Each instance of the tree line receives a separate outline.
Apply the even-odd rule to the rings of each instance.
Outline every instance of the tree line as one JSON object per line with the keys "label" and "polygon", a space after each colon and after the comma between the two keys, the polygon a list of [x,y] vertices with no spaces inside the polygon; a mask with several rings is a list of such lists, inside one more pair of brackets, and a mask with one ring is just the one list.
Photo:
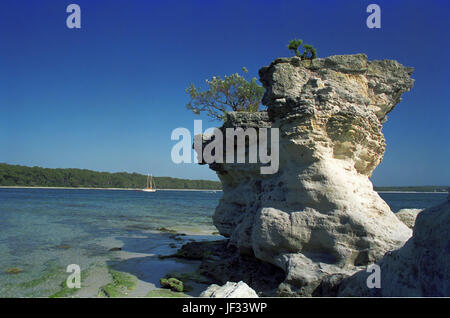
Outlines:
{"label": "tree line", "polygon": [[395,187],[375,187],[373,188],[377,191],[395,191],[414,192],[447,192],[450,187],[448,186],[397,186]]}
{"label": "tree line", "polygon": [[[134,188],[138,189],[146,187],[147,176],[141,174],[135,173],[117,172],[119,173],[100,172],[83,169],[54,169],[38,167],[30,167],[0,163],[0,186],[53,187],[75,187],[98,188]],[[221,189],[221,183],[217,181],[203,180],[195,180],[165,177],[154,177],[158,189],[205,189],[212,190]]]}
{"label": "tree line", "polygon": [[[141,174],[121,172],[117,173],[101,172],[83,169],[56,169],[37,167],[30,167],[0,163],[0,186],[53,187],[75,187],[98,188],[131,188],[140,189],[146,187],[147,176]],[[197,189],[216,190],[221,189],[221,183],[217,181],[205,180],[195,180],[165,177],[154,177],[158,189]],[[408,192],[412,191],[435,192],[446,192],[449,186],[401,186],[399,187],[373,187],[377,191],[404,191]]]}

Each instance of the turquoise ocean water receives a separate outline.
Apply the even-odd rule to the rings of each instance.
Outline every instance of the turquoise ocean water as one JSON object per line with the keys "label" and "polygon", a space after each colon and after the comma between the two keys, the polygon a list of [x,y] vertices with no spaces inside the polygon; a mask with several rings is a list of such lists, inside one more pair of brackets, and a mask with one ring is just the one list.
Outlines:
{"label": "turquoise ocean water", "polygon": [[[188,239],[205,238],[211,239],[211,233],[217,231],[212,224],[211,217],[222,193],[202,191],[159,191],[155,193],[146,193],[133,191],[40,189],[0,189],[0,297],[24,297],[39,296],[46,297],[59,290],[60,284],[67,276],[65,269],[68,264],[79,264],[82,269],[105,266],[114,263],[115,254],[107,251],[116,246],[130,253],[167,254],[169,244],[179,246]],[[444,201],[447,195],[442,193],[380,193],[381,197],[386,201],[394,212],[402,208],[426,208]],[[175,241],[169,234],[158,231],[163,227],[181,232],[194,234]],[[23,272],[14,275],[4,272],[11,267],[19,267]]]}

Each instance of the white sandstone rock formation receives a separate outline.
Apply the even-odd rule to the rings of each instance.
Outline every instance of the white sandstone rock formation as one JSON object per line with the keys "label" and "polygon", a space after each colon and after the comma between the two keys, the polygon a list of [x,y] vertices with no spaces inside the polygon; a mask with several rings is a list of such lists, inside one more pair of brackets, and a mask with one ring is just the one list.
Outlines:
{"label": "white sandstone rock formation", "polygon": [[401,248],[386,255],[377,263],[380,267],[381,278],[380,282],[381,288],[368,288],[366,282],[369,274],[364,270],[357,273],[353,276],[343,280],[339,287],[338,296],[372,296],[395,297],[424,297],[428,296],[439,297],[450,297],[450,198],[442,204],[425,210],[418,214],[411,239]]}
{"label": "white sandstone rock formation", "polygon": [[231,282],[227,282],[225,285],[221,286],[214,284],[210,285],[203,293],[201,293],[200,297],[221,298],[258,298],[257,293],[252,289],[251,289],[245,282],[241,281],[237,283]]}
{"label": "white sandstone rock formation", "polygon": [[400,220],[411,229],[413,228],[418,214],[424,210],[422,209],[401,209],[395,214],[399,220]]}
{"label": "white sandstone rock formation", "polygon": [[333,273],[352,274],[361,266],[377,261],[387,252],[399,248],[410,238],[412,231],[400,221],[375,191],[369,178],[376,166],[381,162],[385,148],[385,141],[381,129],[387,115],[401,99],[401,95],[412,87],[413,81],[410,77],[413,70],[393,61],[368,61],[364,54],[329,57],[312,61],[302,61],[297,57],[277,59],[271,65],[260,69],[260,79],[266,91],[262,102],[269,107],[267,112],[253,113],[229,113],[223,127],[267,127],[278,128],[280,132],[279,155],[279,171],[272,175],[260,175],[260,164],[212,163],[209,167],[216,171],[223,185],[223,196],[212,218],[221,235],[230,238],[230,242],[239,248],[241,253],[252,254],[258,259],[274,264],[286,272],[286,280],[279,286],[278,295],[311,295],[324,277]]}

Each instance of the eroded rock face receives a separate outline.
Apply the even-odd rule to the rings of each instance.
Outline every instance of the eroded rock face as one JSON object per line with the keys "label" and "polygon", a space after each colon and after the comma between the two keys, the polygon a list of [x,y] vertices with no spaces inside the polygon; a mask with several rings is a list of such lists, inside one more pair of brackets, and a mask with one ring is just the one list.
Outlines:
{"label": "eroded rock face", "polygon": [[279,129],[279,172],[271,175],[260,175],[260,164],[242,164],[214,163],[209,166],[217,172],[223,186],[223,196],[213,218],[214,223],[222,235],[229,237],[242,253],[253,254],[259,259],[273,264],[283,269],[287,276],[279,288],[279,295],[311,295],[325,276],[335,273],[351,274],[359,267],[378,260],[387,252],[401,246],[411,237],[411,230],[399,220],[374,190],[369,178],[372,172],[382,159],[385,148],[385,142],[381,129],[386,116],[400,100],[402,93],[412,88],[411,68],[404,67],[395,61],[368,61],[364,54],[336,56],[304,62],[297,57],[277,59],[271,65],[260,69],[260,78],[266,90],[263,101],[268,108],[267,113],[229,113],[224,127],[270,127]]}
{"label": "eroded rock face", "polygon": [[387,254],[377,263],[380,267],[380,288],[368,289],[366,282],[370,273],[361,271],[350,277],[343,280],[339,287],[338,296],[372,296],[395,297],[425,297],[429,296],[440,297],[450,297],[450,198],[442,204],[422,211],[417,216],[412,238],[400,249]]}

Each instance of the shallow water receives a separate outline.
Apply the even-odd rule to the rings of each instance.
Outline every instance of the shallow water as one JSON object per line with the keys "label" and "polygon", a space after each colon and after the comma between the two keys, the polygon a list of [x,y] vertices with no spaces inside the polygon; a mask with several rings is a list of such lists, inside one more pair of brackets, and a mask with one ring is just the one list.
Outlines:
{"label": "shallow water", "polygon": [[[146,193],[134,191],[40,189],[0,189],[0,297],[24,297],[36,296],[47,297],[61,289],[60,284],[69,276],[65,271],[68,264],[77,264],[86,272],[97,273],[90,280],[91,290],[85,290],[79,295],[95,297],[97,289],[109,279],[107,272],[103,270],[106,266],[130,273],[139,278],[140,284],[138,289],[144,294],[150,289],[158,284],[158,279],[171,270],[191,269],[191,264],[170,260],[160,261],[156,255],[166,255],[175,251],[174,246],[178,247],[190,240],[208,240],[220,238],[210,234],[216,230],[212,223],[211,217],[221,196],[221,192],[179,191],[160,191],[153,193]],[[443,201],[448,194],[436,193],[380,193],[381,197],[386,201],[395,212],[402,208],[427,208]],[[157,230],[163,227],[195,235],[173,237],[170,233],[162,233]],[[16,274],[6,274],[6,270],[13,267],[19,267],[23,272]],[[122,251],[114,252],[108,251],[114,247],[120,247]]]}
{"label": "shallow water", "polygon": [[[211,223],[211,217],[221,193],[185,191],[159,191],[155,193],[146,193],[134,191],[82,190],[45,189],[0,189],[0,297],[21,296],[49,296],[60,289],[59,284],[67,278],[66,267],[70,264],[79,264],[82,270],[109,265],[115,265],[123,267],[128,263],[128,272],[134,272],[133,261],[127,260],[141,256],[147,257],[147,265],[143,265],[139,261],[139,267],[147,266],[150,272],[154,272],[154,266],[157,255],[171,254],[175,249],[169,247],[170,242],[178,246],[193,237],[179,237],[175,240],[170,233],[161,233],[156,230],[162,227],[195,234],[195,239],[204,239],[219,238],[215,236],[200,236],[217,230]],[[24,272],[14,275],[6,274],[5,270],[13,267],[19,267]],[[112,247],[119,247],[123,250],[119,252],[108,252]],[[157,283],[154,278],[148,282]]]}

